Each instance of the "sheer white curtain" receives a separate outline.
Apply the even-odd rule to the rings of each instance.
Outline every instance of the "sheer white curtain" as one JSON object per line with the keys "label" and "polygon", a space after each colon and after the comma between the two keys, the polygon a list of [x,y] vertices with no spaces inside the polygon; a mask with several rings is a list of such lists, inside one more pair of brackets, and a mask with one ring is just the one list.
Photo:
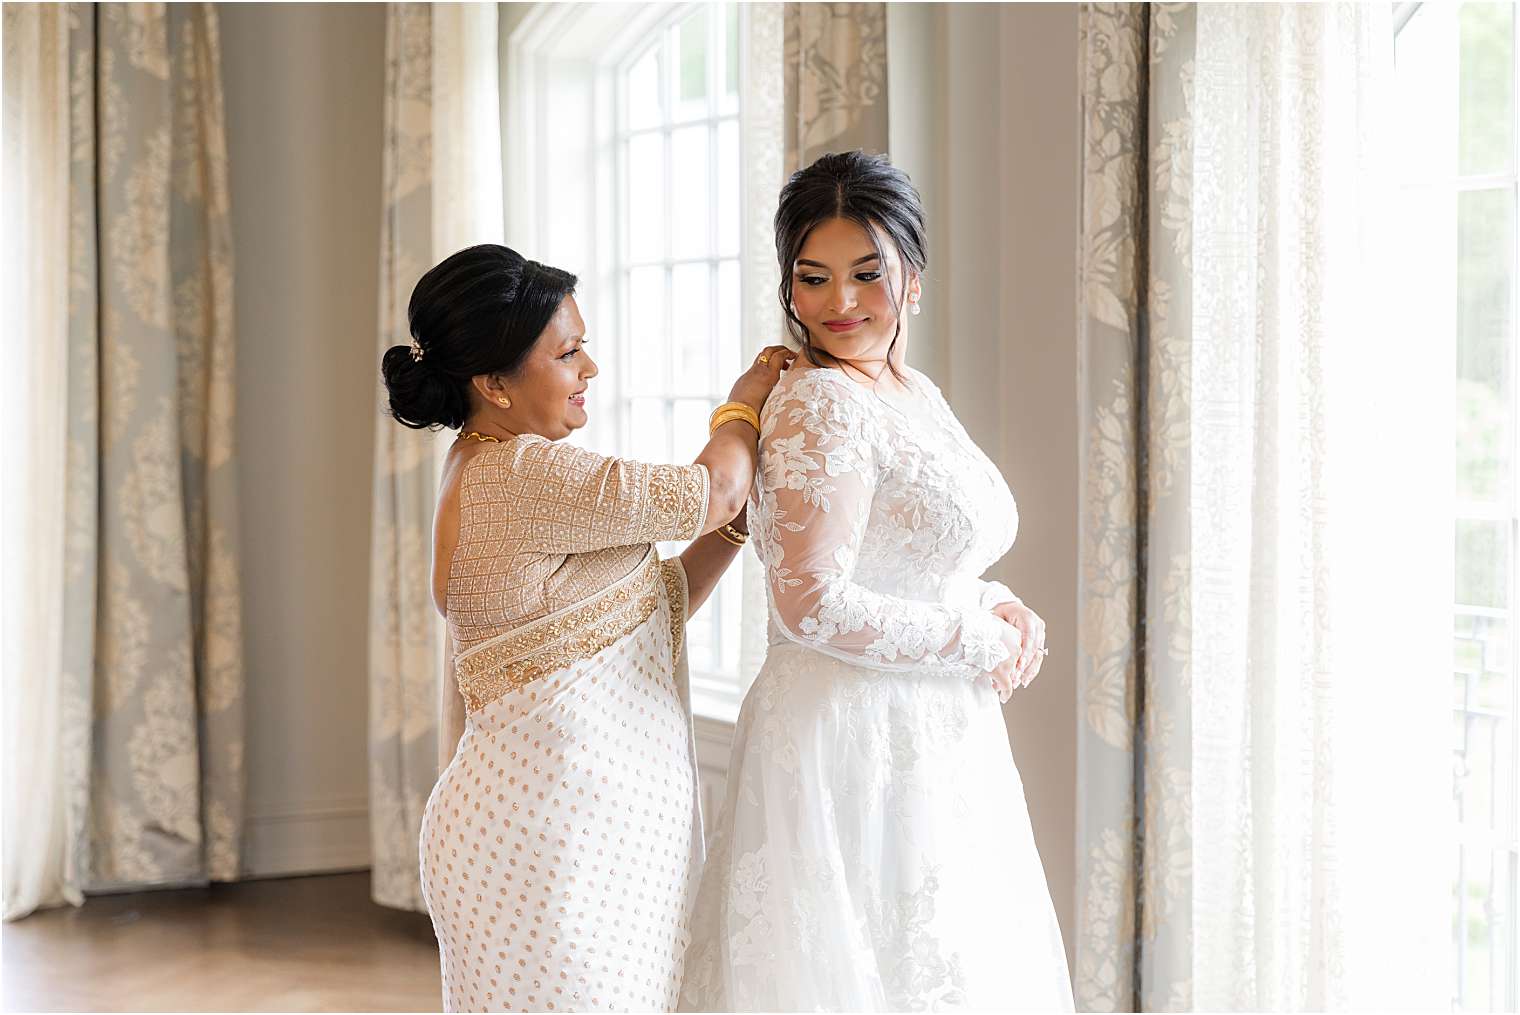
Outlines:
{"label": "sheer white curtain", "polygon": [[[742,84],[741,153],[743,200],[741,363],[751,363],[764,346],[780,342],[784,331],[776,294],[780,280],[774,242],[774,216],[781,187],[785,181],[783,158],[785,79],[783,63],[785,17],[781,3],[749,4]],[[741,699],[765,660],[768,610],[763,567],[752,548],[740,554],[741,598],[739,693]]]}
{"label": "sheer white curtain", "polygon": [[1400,237],[1391,163],[1392,37],[1388,5],[1086,5],[1083,11],[1084,170],[1080,409],[1084,465],[1080,684],[1078,1006],[1088,1010],[1273,1010],[1432,1009],[1448,1006],[1450,553],[1451,353],[1412,326],[1411,297],[1388,284]]}
{"label": "sheer white curtain", "polygon": [[67,5],[6,4],[0,24],[0,97],[3,101],[0,232],[5,238],[0,266],[1,318],[5,321],[3,392],[11,426],[0,467],[0,693],[3,703],[3,909],[7,920],[52,903],[82,901],[78,880],[65,872],[70,845],[63,765],[34,762],[63,755],[62,631],[65,465],[57,437],[66,432],[67,389],[70,142]]}
{"label": "sheer white curtain", "polygon": [[501,153],[497,5],[488,3],[433,5],[433,87],[433,230],[434,262],[464,247],[484,242],[504,243],[503,192]]}
{"label": "sheer white curtain", "polygon": [[1400,323],[1410,298],[1389,290],[1398,239],[1391,143],[1393,86],[1390,5],[1199,5],[1194,120],[1193,565],[1195,1005],[1205,1008],[1442,1008],[1448,1003],[1449,881],[1448,688],[1450,627],[1451,351]]}

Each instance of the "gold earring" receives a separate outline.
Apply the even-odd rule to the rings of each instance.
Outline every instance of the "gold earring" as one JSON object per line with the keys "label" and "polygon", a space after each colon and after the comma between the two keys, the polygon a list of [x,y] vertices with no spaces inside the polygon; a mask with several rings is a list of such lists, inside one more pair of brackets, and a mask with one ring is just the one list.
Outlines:
{"label": "gold earring", "polygon": [[511,403],[509,399],[505,397],[499,399],[500,404],[504,407],[511,408]]}

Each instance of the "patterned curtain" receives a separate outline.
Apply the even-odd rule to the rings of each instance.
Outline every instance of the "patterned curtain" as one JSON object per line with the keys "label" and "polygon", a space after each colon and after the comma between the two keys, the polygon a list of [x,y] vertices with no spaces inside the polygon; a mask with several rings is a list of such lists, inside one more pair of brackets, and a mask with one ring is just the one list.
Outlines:
{"label": "patterned curtain", "polygon": [[[378,353],[409,340],[406,307],[418,278],[439,259],[470,244],[503,241],[496,14],[494,4],[402,4],[388,7]],[[381,905],[421,911],[418,840],[422,812],[437,775],[437,711],[447,648],[446,632],[432,602],[431,537],[441,458],[452,435],[405,429],[386,416],[377,368],[376,444],[372,510],[369,654],[369,713],[372,898]]]}
{"label": "patterned curtain", "polygon": [[877,153],[886,153],[888,138],[886,8],[882,3],[787,3],[784,18],[784,171],[787,176],[826,153],[860,149]]}
{"label": "patterned curtain", "polygon": [[[62,585],[59,669],[23,674],[26,681],[51,682],[59,689],[57,752],[30,756],[62,769],[62,858],[49,885],[14,886],[7,865],[7,918],[23,915],[31,906],[80,901],[84,890],[228,880],[239,877],[244,787],[243,682],[237,540],[230,219],[217,20],[212,4],[75,4],[67,10],[68,241],[65,249],[36,251],[38,257],[68,260],[66,416],[58,448],[64,458]],[[34,14],[28,5],[6,5],[6,28]],[[22,730],[25,739],[55,735],[55,731]]]}
{"label": "patterned curtain", "polygon": [[1387,5],[1086,5],[1081,14],[1083,168],[1079,377],[1081,453],[1077,1006],[1084,1010],[1325,1010],[1352,1007],[1444,1007],[1446,854],[1437,833],[1451,800],[1443,784],[1449,627],[1437,622],[1390,637],[1391,618],[1450,616],[1438,504],[1409,484],[1408,461],[1434,462],[1433,483],[1443,479],[1439,415],[1413,425],[1408,405],[1429,403],[1429,364],[1418,343],[1379,315],[1388,195],[1380,188],[1393,43]]}
{"label": "patterned curtain", "polygon": [[1083,166],[1079,373],[1082,495],[1079,591],[1078,914],[1074,977],[1077,1006],[1086,1011],[1185,1010],[1191,1006],[1191,756],[1186,747],[1190,734],[1188,497],[1192,459],[1186,452],[1187,414],[1191,402],[1188,334],[1190,243],[1188,208],[1192,136],[1189,107],[1194,19],[1191,9],[1154,9],[1138,5],[1085,5],[1080,19],[1083,103]]}

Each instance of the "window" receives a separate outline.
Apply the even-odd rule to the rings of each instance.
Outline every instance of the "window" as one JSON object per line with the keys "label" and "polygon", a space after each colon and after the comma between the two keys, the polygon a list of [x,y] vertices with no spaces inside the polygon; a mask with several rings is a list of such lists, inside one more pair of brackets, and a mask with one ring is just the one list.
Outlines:
{"label": "window", "polygon": [[[762,332],[777,333],[743,308],[763,293],[774,308],[774,284],[754,263],[774,262],[767,239],[761,252],[749,237],[764,208],[746,200],[744,187],[764,176],[772,200],[779,180],[779,153],[752,151],[760,144],[746,136],[756,121],[746,118],[744,62],[753,14],[737,4],[503,5],[503,176],[508,243],[539,260],[573,270],[580,278],[577,296],[601,375],[592,382],[589,425],[568,440],[593,450],[651,461],[691,462],[706,442],[709,412],[725,399]],[[744,551],[687,629],[694,710],[710,718],[732,721],[763,644],[764,587],[751,551]],[[685,547],[667,542],[658,548],[668,558]]]}
{"label": "window", "polygon": [[[739,59],[742,11],[736,6],[683,5],[636,44],[616,72],[617,233],[615,271],[619,293],[619,361],[625,367],[616,381],[623,409],[620,445],[630,457],[656,461],[691,461],[707,441],[709,413],[723,401],[741,369]],[[736,565],[726,574],[713,597],[687,628],[694,694],[729,698],[738,681],[742,569]],[[679,544],[665,544],[662,555],[679,553]]]}
{"label": "window", "polygon": [[1453,1011],[1515,1010],[1517,1002],[1517,856],[1517,791],[1520,762],[1515,736],[1520,687],[1515,668],[1520,642],[1516,548],[1520,532],[1520,501],[1515,464],[1520,432],[1516,401],[1517,146],[1515,8],[1508,3],[1398,4],[1395,15],[1397,88],[1402,125],[1403,214],[1414,234],[1434,310],[1431,349],[1451,351],[1456,380],[1455,570],[1453,717],[1453,792],[1459,824],[1457,852],[1453,858],[1454,928]]}

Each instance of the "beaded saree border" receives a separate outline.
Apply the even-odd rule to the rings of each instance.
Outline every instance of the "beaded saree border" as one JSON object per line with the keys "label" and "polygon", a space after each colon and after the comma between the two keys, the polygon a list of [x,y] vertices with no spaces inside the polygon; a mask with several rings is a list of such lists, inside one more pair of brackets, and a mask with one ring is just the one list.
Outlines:
{"label": "beaded saree border", "polygon": [[663,583],[670,601],[674,656],[679,657],[681,636],[684,632],[686,594],[684,576],[674,576],[652,546],[644,559],[628,576],[589,599],[533,621],[523,627],[492,638],[461,653],[455,663],[457,682],[469,712],[474,712],[507,694],[580,660],[589,658],[636,630],[657,608],[660,587]]}

